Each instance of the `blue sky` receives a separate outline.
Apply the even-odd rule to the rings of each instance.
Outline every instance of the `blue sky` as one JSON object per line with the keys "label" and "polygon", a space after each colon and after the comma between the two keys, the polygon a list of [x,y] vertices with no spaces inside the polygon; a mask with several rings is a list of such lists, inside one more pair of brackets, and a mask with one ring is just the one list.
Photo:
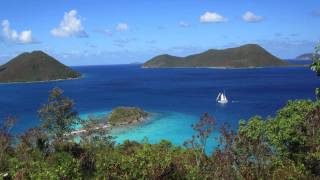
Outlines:
{"label": "blue sky", "polygon": [[257,1],[247,0],[163,0],[159,1],[143,0],[116,0],[112,1],[94,0],[76,0],[34,1],[2,0],[0,4],[0,20],[1,24],[0,39],[0,63],[4,63],[16,55],[25,51],[42,50],[55,57],[64,63],[72,65],[120,64],[134,62],[143,62],[154,56],[165,53],[182,56],[200,52],[212,48],[224,48],[237,46],[247,43],[258,43],[275,55],[282,58],[292,58],[302,53],[311,52],[320,39],[320,0],[261,0]]}

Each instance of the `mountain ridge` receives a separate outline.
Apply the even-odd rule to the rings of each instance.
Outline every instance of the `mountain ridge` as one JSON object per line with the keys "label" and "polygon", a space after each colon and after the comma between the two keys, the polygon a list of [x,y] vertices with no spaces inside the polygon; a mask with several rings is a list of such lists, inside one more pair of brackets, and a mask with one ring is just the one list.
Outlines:
{"label": "mountain ridge", "polygon": [[257,44],[248,44],[238,47],[229,48],[220,50],[218,49],[210,49],[201,53],[193,54],[188,56],[182,57],[174,56],[166,54],[160,55],[153,58],[143,64],[143,67],[150,68],[155,68],[178,67],[228,67],[232,68],[253,67],[267,67],[288,66],[293,65],[280,59],[276,57]]}

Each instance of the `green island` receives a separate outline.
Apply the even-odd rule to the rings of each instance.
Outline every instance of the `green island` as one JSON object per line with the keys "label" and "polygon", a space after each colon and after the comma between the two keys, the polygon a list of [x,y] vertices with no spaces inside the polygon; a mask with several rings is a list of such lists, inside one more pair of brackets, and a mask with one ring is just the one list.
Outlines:
{"label": "green island", "polygon": [[143,122],[147,117],[148,119],[149,114],[142,109],[134,107],[118,107],[114,109],[113,109],[109,116],[108,117],[108,122],[113,126],[119,126],[137,124]]}
{"label": "green island", "polygon": [[[195,134],[186,139],[183,146],[176,145],[166,140],[153,144],[146,140],[139,142],[128,140],[121,144],[116,144],[110,136],[109,128],[93,128],[103,120],[92,117],[86,121],[82,121],[74,107],[74,101],[64,95],[62,89],[54,88],[50,94],[47,102],[42,105],[38,111],[39,115],[40,125],[18,135],[11,134],[15,123],[15,117],[9,117],[0,123],[0,178],[5,179],[198,179],[261,179],[265,180],[274,179],[320,179],[320,90],[316,89],[316,100],[306,100],[306,99],[290,101],[273,116],[265,117],[255,116],[246,120],[239,120],[238,129],[233,129],[226,125],[217,126],[219,120],[205,112],[196,123],[192,125]],[[126,117],[133,115],[137,118],[141,116],[141,110],[120,110],[115,111],[114,119]],[[208,153],[207,142],[215,140],[208,135],[214,133],[219,134],[217,147],[212,149],[212,153]],[[320,59],[315,59],[310,68],[320,76]],[[70,135],[80,123],[87,131],[76,136]],[[315,53],[320,54],[320,45]],[[120,115],[123,111],[127,115]],[[124,118],[121,122],[128,119]]]}
{"label": "green island", "polygon": [[52,57],[41,51],[34,51],[30,53],[23,53],[19,55],[0,67],[0,83],[21,82],[49,81],[56,80],[60,80],[73,79],[81,77],[81,74],[68,67],[61,63],[57,60]]}
{"label": "green island", "polygon": [[315,55],[315,58],[319,58],[319,55],[315,54],[311,53],[306,53],[302,54],[296,57],[297,60],[313,60],[314,56]]}
{"label": "green island", "polygon": [[[103,132],[111,129],[112,128],[123,126],[129,126],[136,125],[145,121],[151,115],[143,110],[143,109],[135,107],[117,107],[112,110],[110,114],[106,116],[102,115],[98,116],[90,115],[85,119],[81,120],[79,120],[78,124],[80,124],[82,128],[77,129],[73,129],[73,131],[67,133],[70,137],[70,135],[74,135],[87,136],[87,134],[89,134],[99,132]],[[57,88],[52,91],[61,94],[62,90],[58,88]]]}
{"label": "green island", "polygon": [[257,44],[247,44],[239,47],[224,49],[220,50],[216,49],[211,49],[206,51],[202,53],[191,55],[185,57],[181,57],[173,56],[167,54],[161,55],[155,57],[143,64],[143,68],[183,68],[181,67],[190,68],[212,67],[221,68],[238,68],[261,67],[271,67],[292,66],[292,64],[282,60],[276,57]]}

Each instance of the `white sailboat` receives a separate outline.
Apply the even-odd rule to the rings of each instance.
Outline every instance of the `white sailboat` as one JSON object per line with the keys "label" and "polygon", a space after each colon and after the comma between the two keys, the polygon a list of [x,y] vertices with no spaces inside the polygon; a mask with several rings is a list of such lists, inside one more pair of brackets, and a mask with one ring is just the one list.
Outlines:
{"label": "white sailboat", "polygon": [[217,102],[221,104],[225,104],[228,103],[228,100],[225,94],[226,93],[219,93],[216,99]]}

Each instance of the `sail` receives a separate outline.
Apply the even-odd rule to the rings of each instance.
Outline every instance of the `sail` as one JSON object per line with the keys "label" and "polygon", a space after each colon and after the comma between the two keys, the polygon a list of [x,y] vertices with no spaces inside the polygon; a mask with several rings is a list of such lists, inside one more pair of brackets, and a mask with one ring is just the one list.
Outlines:
{"label": "sail", "polygon": [[222,93],[221,97],[221,101],[225,101],[226,99],[225,95]]}
{"label": "sail", "polygon": [[226,95],[223,93],[219,93],[216,99],[217,102],[223,104],[228,103],[228,101]]}
{"label": "sail", "polygon": [[227,101],[227,98],[225,94],[224,95],[224,101]]}
{"label": "sail", "polygon": [[219,93],[216,99],[216,101],[220,100],[221,94],[222,93]]}

